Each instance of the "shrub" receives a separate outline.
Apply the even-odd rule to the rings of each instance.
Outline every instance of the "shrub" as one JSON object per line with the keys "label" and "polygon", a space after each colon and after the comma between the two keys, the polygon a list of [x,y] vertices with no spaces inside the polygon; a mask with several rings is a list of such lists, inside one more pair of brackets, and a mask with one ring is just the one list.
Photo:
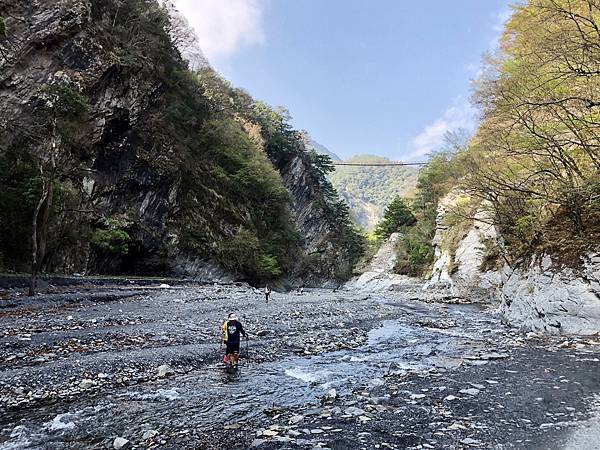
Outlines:
{"label": "shrub", "polygon": [[126,231],[119,229],[113,229],[105,230],[101,229],[96,231],[92,234],[90,242],[93,247],[100,252],[115,255],[127,255],[129,251],[129,243],[131,242],[131,238]]}

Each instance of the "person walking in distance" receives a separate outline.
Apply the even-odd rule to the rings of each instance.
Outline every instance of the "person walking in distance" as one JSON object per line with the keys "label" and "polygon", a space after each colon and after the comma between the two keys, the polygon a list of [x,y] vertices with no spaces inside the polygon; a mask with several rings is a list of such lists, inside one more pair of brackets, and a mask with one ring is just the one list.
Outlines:
{"label": "person walking in distance", "polygon": [[266,303],[268,303],[271,292],[271,290],[267,284],[265,287],[264,293],[265,292]]}

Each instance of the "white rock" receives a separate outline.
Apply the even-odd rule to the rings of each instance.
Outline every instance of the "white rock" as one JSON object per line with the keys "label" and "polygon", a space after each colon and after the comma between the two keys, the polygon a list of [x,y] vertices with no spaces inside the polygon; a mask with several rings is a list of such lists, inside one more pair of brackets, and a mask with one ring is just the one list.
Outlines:
{"label": "white rock", "polygon": [[459,391],[459,393],[474,396],[478,394],[479,394],[480,390],[473,388],[469,388],[467,389],[463,389]]}
{"label": "white rock", "polygon": [[324,399],[330,401],[332,401],[336,399],[337,397],[337,393],[336,389],[332,388],[325,394]]}
{"label": "white rock", "polygon": [[79,387],[82,389],[87,389],[91,388],[94,384],[94,382],[90,379],[84,379],[79,383]]}
{"label": "white rock", "polygon": [[128,449],[130,445],[130,441],[126,439],[121,437],[117,437],[113,442],[113,447],[115,450]]}
{"label": "white rock", "polygon": [[345,409],[344,412],[346,414],[354,416],[359,416],[364,414],[366,412],[365,411],[359,408],[352,406]]}
{"label": "white rock", "polygon": [[143,433],[142,438],[143,441],[156,437],[159,433],[157,430],[148,430]]}
{"label": "white rock", "polygon": [[588,335],[597,333],[600,328],[600,264],[598,260],[598,253],[590,253],[584,258],[585,264],[578,271],[568,268],[552,269],[550,257],[546,257],[532,263],[527,267],[516,268],[507,280],[502,289],[503,300],[500,310],[508,322],[533,331],[555,334],[573,334]]}
{"label": "white rock", "polygon": [[159,366],[157,370],[158,376],[162,378],[171,375],[175,373],[175,372],[169,365],[165,364],[160,366]]}
{"label": "white rock", "polygon": [[424,394],[411,394],[410,397],[412,399],[421,399],[426,397],[426,395]]}
{"label": "white rock", "polygon": [[289,419],[289,423],[293,425],[299,423],[304,420],[304,417],[301,415],[294,415]]}

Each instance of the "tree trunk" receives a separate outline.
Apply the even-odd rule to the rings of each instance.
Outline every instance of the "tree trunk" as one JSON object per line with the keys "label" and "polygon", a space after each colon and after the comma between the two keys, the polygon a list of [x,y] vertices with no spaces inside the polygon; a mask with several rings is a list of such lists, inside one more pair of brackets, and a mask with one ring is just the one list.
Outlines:
{"label": "tree trunk", "polygon": [[[53,199],[53,188],[56,171],[57,148],[56,127],[56,115],[54,115],[52,123],[50,149],[49,153],[50,165],[50,172],[48,180],[43,182],[42,193],[39,201],[34,212],[32,232],[32,255],[31,276],[28,296],[33,296],[35,293],[36,283],[46,251],[48,228]],[[45,207],[41,223],[40,232],[38,238],[38,224],[40,212],[43,205]],[[40,164],[40,172],[43,177],[43,160]]]}
{"label": "tree trunk", "polygon": [[32,252],[31,275],[28,295],[32,297],[35,293],[36,284],[38,269],[38,239],[37,234],[39,213],[40,213],[42,207],[46,200],[48,192],[46,187],[46,183],[44,181],[42,188],[42,192],[34,213],[32,223]]}

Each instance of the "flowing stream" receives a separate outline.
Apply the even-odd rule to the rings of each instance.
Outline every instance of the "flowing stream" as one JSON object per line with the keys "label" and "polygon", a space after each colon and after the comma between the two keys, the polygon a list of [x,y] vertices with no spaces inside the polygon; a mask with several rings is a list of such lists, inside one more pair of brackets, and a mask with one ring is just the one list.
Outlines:
{"label": "flowing stream", "polygon": [[[240,370],[234,374],[225,373],[220,364],[213,364],[187,374],[162,380],[114,390],[96,398],[82,398],[70,403],[49,405],[10,420],[15,426],[8,431],[8,438],[0,446],[2,450],[40,447],[69,448],[69,442],[84,442],[88,446],[100,445],[106,436],[115,435],[115,430],[141,433],[148,429],[159,429],[167,424],[195,423],[208,428],[252,420],[259,420],[269,409],[318,405],[322,396],[333,388],[340,397],[348,396],[356,386],[374,386],[383,383],[383,377],[390,372],[439,370],[450,369],[464,362],[466,357],[477,356],[502,328],[497,319],[472,307],[452,305],[443,316],[428,306],[407,304],[401,306],[407,312],[402,320],[387,320],[369,332],[367,344],[355,350],[344,350],[303,357],[288,357],[277,361],[259,364],[252,361],[253,349],[250,345],[250,360],[243,360]],[[336,330],[323,330],[325,334]]]}

